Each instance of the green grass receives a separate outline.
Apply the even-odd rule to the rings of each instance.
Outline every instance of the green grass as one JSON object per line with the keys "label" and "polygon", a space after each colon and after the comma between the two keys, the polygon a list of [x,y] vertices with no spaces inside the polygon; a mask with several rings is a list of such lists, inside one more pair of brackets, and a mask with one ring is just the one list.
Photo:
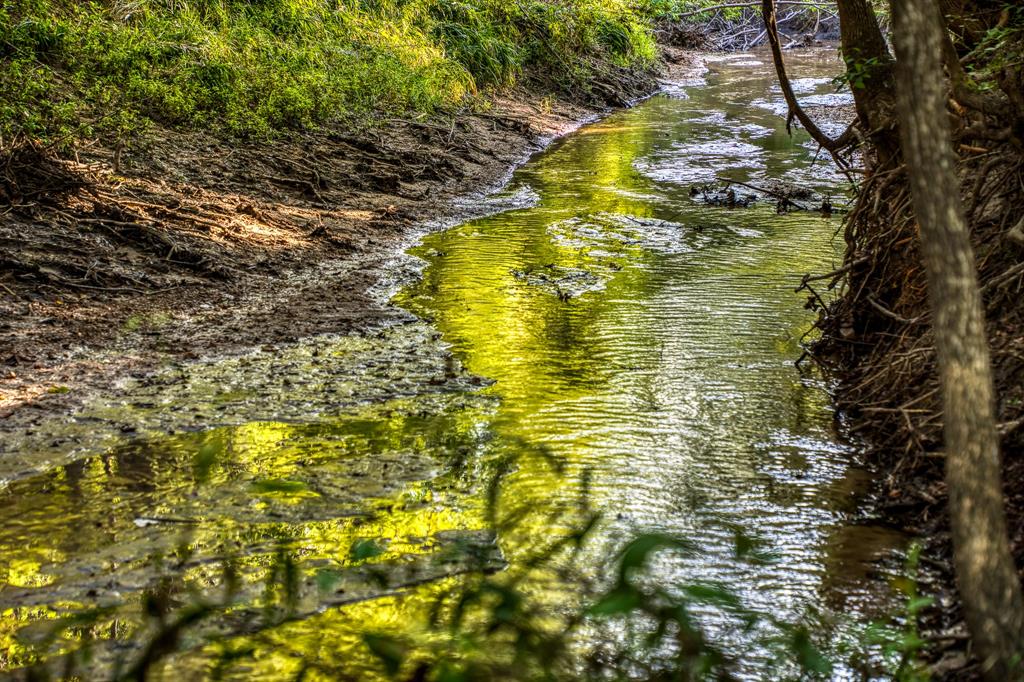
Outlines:
{"label": "green grass", "polygon": [[152,122],[174,127],[205,128],[242,136],[269,136],[280,130],[305,128],[329,121],[368,121],[380,115],[453,109],[488,88],[508,86],[526,75],[543,75],[546,83],[579,91],[599,68],[648,66],[656,56],[653,40],[643,18],[623,0],[178,0],[6,0],[0,12],[0,145],[21,134],[45,141],[132,135]]}

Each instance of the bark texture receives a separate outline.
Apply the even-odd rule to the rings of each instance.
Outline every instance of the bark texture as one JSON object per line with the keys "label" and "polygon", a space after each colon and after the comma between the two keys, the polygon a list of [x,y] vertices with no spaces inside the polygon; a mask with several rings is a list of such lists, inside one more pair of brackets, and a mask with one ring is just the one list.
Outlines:
{"label": "bark texture", "polygon": [[836,0],[840,19],[840,34],[842,54],[851,80],[856,109],[861,130],[871,142],[871,150],[877,158],[878,165],[885,168],[898,152],[898,142],[895,130],[895,105],[893,93],[893,60],[869,0]]}
{"label": "bark texture", "polygon": [[903,154],[908,169],[927,278],[943,397],[945,423],[946,473],[957,579],[972,640],[988,680],[1021,679],[1020,655],[1024,650],[1024,606],[1020,583],[1010,552],[1004,511],[998,435],[994,415],[994,394],[980,291],[956,174],[949,124],[945,107],[947,88],[942,74],[943,28],[936,0],[892,0],[897,57],[898,105]]}

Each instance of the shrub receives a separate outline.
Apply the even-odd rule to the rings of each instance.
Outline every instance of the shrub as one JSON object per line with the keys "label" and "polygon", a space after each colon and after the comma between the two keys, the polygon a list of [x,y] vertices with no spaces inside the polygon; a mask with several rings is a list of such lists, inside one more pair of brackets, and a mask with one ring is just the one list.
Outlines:
{"label": "shrub", "polygon": [[576,84],[593,75],[593,62],[628,67],[650,64],[654,56],[653,40],[644,23],[620,0],[527,0],[513,4],[491,0],[113,0],[81,3],[64,0],[10,0],[0,13],[0,134],[6,140],[21,134],[47,141],[94,134],[127,135],[154,121],[170,126],[215,128],[232,135],[267,136],[283,129],[300,129],[327,121],[368,121],[380,115],[452,109],[483,88],[510,86],[526,71],[544,72],[547,82]]}

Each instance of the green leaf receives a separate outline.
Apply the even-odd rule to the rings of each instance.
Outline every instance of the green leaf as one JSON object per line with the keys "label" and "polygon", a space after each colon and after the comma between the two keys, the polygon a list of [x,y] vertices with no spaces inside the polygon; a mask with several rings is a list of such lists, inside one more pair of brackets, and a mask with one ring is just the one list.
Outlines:
{"label": "green leaf", "polygon": [[371,539],[358,539],[352,545],[350,551],[350,559],[353,561],[363,561],[383,554],[383,548],[378,543]]}
{"label": "green leaf", "polygon": [[909,614],[914,615],[923,609],[930,607],[935,603],[935,599],[932,597],[919,597],[912,599],[908,602],[907,609]]}
{"label": "green leaf", "polygon": [[735,594],[722,586],[709,583],[696,583],[685,586],[684,591],[690,598],[702,603],[710,604],[714,604],[735,609],[742,609],[742,603],[739,597]]}
{"label": "green leaf", "polygon": [[220,439],[215,439],[214,441],[205,443],[202,445],[193,458],[193,469],[196,480],[200,482],[206,482],[215,464],[223,449]]}
{"label": "green leaf", "polygon": [[321,592],[328,592],[333,591],[343,577],[337,570],[331,569],[322,569],[316,572],[316,582],[318,587]]}
{"label": "green leaf", "polygon": [[642,596],[636,589],[629,585],[620,585],[605,595],[588,610],[590,614],[596,616],[610,616],[628,613],[638,608],[642,602]]}
{"label": "green leaf", "polygon": [[372,653],[383,663],[388,674],[392,676],[397,674],[408,653],[408,646],[394,637],[379,634],[363,633],[363,640]]}
{"label": "green leaf", "polygon": [[653,533],[639,536],[630,542],[623,551],[620,557],[620,582],[624,583],[630,574],[645,564],[649,555],[661,549],[672,549],[689,553],[695,550],[694,544],[685,539],[663,534]]}
{"label": "green leaf", "polygon": [[766,542],[761,538],[751,534],[738,525],[731,528],[733,532],[734,550],[736,558],[757,565],[763,565],[777,563],[780,559],[779,554],[768,548]]}
{"label": "green leaf", "polygon": [[301,481],[284,479],[265,479],[256,481],[250,485],[258,492],[262,494],[270,494],[277,493],[294,494],[304,492],[308,490],[307,484]]}
{"label": "green leaf", "polygon": [[833,668],[831,663],[821,652],[811,640],[808,630],[803,626],[793,631],[790,643],[791,649],[803,671],[825,675],[831,674]]}

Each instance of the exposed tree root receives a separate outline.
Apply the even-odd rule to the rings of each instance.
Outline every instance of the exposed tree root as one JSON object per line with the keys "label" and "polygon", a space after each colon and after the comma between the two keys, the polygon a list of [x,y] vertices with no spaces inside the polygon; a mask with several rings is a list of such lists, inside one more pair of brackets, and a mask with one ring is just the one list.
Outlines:
{"label": "exposed tree root", "polygon": [[[913,213],[905,167],[901,165],[867,176],[845,224],[846,255],[844,265],[829,277],[828,288],[840,287],[840,295],[827,305],[813,292],[808,305],[821,309],[821,339],[808,347],[808,352],[840,381],[836,398],[853,434],[869,444],[869,459],[884,475],[883,504],[901,519],[910,521],[912,530],[933,539],[932,556],[949,557],[942,445],[943,419],[934,345],[928,319],[926,278],[919,255],[917,226]],[[996,140],[1001,130],[981,112],[964,116],[957,134],[960,176],[985,305],[997,394],[1011,545],[1020,567],[1024,565],[1024,431],[1024,279],[1024,246],[1013,238],[1013,231],[1024,210],[1024,159],[1019,139]],[[962,616],[956,607],[932,613],[935,638],[958,630]],[[944,639],[932,652],[937,656],[950,646]],[[948,563],[940,563],[948,584],[952,585]]]}
{"label": "exposed tree root", "polygon": [[90,185],[94,182],[94,170],[73,161],[59,158],[52,150],[29,138],[18,138],[6,145],[0,142],[0,205],[9,209],[30,207],[34,201],[41,201],[50,203]]}

